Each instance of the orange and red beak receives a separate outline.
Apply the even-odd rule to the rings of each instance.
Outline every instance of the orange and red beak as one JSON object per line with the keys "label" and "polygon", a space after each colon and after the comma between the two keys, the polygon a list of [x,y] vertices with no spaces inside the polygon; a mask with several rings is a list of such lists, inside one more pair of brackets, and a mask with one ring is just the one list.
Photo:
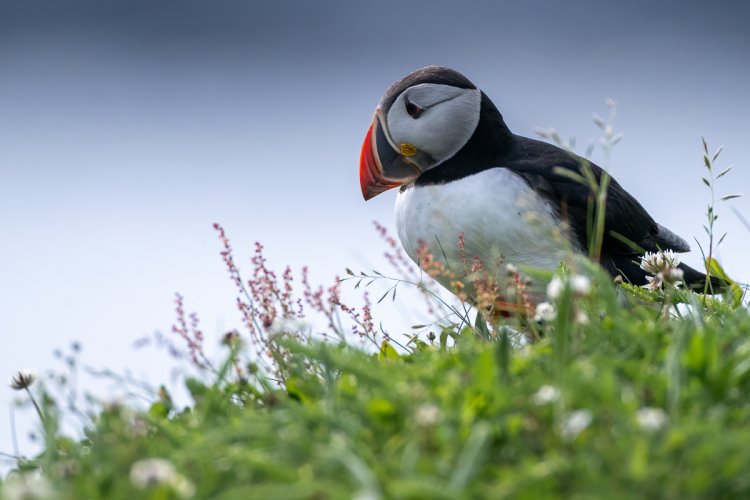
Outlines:
{"label": "orange and red beak", "polygon": [[387,190],[414,181],[420,174],[420,170],[414,163],[407,161],[401,153],[392,143],[387,134],[387,130],[382,112],[378,109],[365,137],[360,156],[360,183],[364,199],[368,200]]}

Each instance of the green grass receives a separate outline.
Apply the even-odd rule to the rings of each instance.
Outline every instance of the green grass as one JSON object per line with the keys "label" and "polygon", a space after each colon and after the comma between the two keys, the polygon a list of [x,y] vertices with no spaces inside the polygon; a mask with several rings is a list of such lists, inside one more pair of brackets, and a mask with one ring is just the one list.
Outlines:
{"label": "green grass", "polygon": [[[514,349],[502,334],[494,340],[482,340],[467,327],[449,332],[456,340],[452,347],[421,341],[412,353],[399,355],[390,345],[373,354],[341,342],[299,341],[299,335],[279,334],[273,338],[280,384],[258,375],[258,366],[239,367],[247,348],[240,342],[228,342],[226,363],[201,377],[185,380],[193,401],[186,407],[175,408],[165,392],[145,411],[125,404],[105,406],[94,418],[81,441],[64,437],[55,429],[61,404],[42,396],[47,448],[38,458],[18,462],[21,471],[39,470],[61,498],[172,498],[178,495],[168,479],[141,490],[129,476],[134,463],[148,456],[169,460],[197,498],[534,498],[557,497],[623,498],[748,497],[750,491],[750,319],[747,309],[710,301],[704,308],[694,295],[684,292],[681,300],[693,301],[696,312],[685,317],[665,316],[653,302],[664,300],[659,294],[615,286],[608,276],[596,273],[591,295],[574,300],[565,293],[557,304],[558,310],[585,309],[591,321],[584,326],[568,320],[541,327],[542,341]],[[638,411],[645,409],[663,419],[639,424]]]}

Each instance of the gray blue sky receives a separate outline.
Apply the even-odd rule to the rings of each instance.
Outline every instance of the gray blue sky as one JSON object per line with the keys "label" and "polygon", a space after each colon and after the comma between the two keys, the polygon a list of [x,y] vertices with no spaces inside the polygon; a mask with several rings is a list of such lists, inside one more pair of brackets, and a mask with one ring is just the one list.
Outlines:
{"label": "gray blue sky", "polygon": [[[720,166],[737,165],[718,186],[720,194],[750,191],[750,127],[749,3],[741,2],[679,2],[519,1],[443,2],[433,1],[325,2],[159,1],[0,1],[0,336],[0,377],[27,366],[42,370],[54,366],[51,351],[79,339],[87,364],[131,371],[156,383],[166,375],[169,362],[164,355],[132,351],[132,341],[156,330],[168,331],[173,319],[173,292],[184,293],[188,307],[199,312],[210,341],[239,322],[211,223],[220,221],[229,232],[242,263],[256,240],[265,243],[271,266],[309,266],[316,281],[328,283],[345,268],[382,267],[383,246],[369,222],[376,219],[392,228],[394,193],[363,203],[358,184],[358,150],[380,95],[391,82],[417,67],[436,63],[460,69],[495,101],[513,132],[531,136],[535,127],[554,127],[582,144],[598,134],[590,113],[606,114],[605,99],[612,96],[620,104],[616,128],[626,134],[610,161],[613,174],[662,223],[691,241],[694,235],[702,242],[707,191],[702,184],[701,135],[714,146],[726,144]],[[726,205],[719,207],[719,230],[730,230],[719,256],[729,272],[742,281],[750,280],[746,256],[750,235]],[[0,451],[11,452],[8,411],[0,410]],[[379,308],[385,327],[400,328],[399,314],[387,303]],[[750,219],[750,198],[730,202]],[[7,407],[14,394],[0,388],[0,407]],[[701,256],[695,251],[684,259],[697,266]]]}

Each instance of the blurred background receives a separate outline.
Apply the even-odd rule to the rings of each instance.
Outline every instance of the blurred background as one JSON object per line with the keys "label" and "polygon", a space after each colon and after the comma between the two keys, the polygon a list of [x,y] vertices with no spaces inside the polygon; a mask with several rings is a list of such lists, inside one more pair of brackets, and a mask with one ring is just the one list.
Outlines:
{"label": "blurred background", "polygon": [[[0,378],[27,366],[41,372],[61,366],[52,353],[78,340],[87,366],[123,371],[154,384],[167,379],[171,361],[162,351],[133,349],[135,341],[158,330],[168,335],[174,319],[174,292],[184,294],[187,308],[198,312],[211,351],[223,333],[239,324],[232,283],[226,275],[212,223],[220,222],[230,234],[240,266],[246,269],[255,240],[264,243],[271,268],[310,266],[313,283],[330,284],[346,268],[388,270],[382,256],[385,247],[370,221],[377,220],[393,229],[394,192],[363,203],[358,182],[358,153],[377,101],[390,83],[419,66],[440,63],[462,71],[494,100],[513,132],[533,137],[535,127],[555,127],[566,138],[575,136],[581,152],[598,133],[590,114],[607,115],[606,98],[616,99],[619,108],[615,129],[626,134],[609,161],[612,174],[661,222],[691,242],[695,250],[683,260],[700,268],[701,258],[693,237],[706,244],[703,226],[709,193],[703,183],[701,135],[715,148],[725,143],[718,168],[737,167],[717,184],[717,195],[747,191],[750,186],[750,128],[749,4],[742,2],[607,2],[575,0],[486,1],[270,2],[171,0],[131,0],[127,2],[0,0],[0,351]],[[730,231],[718,255],[730,275],[743,282],[750,280],[750,234],[729,207],[750,218],[750,198],[744,197],[718,206],[718,232]],[[9,410],[16,394],[5,384],[0,389],[0,452],[14,454],[13,433],[24,455],[36,451],[25,435],[37,426],[29,411],[17,411],[14,433]],[[375,315],[393,335],[409,328],[401,309],[385,300]]]}

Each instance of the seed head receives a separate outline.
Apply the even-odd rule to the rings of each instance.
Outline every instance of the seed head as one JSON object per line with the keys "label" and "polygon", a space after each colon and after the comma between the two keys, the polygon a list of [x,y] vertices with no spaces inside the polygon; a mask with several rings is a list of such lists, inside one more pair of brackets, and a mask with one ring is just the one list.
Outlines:
{"label": "seed head", "polygon": [[17,372],[11,377],[9,385],[12,389],[17,390],[24,390],[33,385],[37,378],[36,373],[30,370],[26,369],[27,370],[21,370]]}

